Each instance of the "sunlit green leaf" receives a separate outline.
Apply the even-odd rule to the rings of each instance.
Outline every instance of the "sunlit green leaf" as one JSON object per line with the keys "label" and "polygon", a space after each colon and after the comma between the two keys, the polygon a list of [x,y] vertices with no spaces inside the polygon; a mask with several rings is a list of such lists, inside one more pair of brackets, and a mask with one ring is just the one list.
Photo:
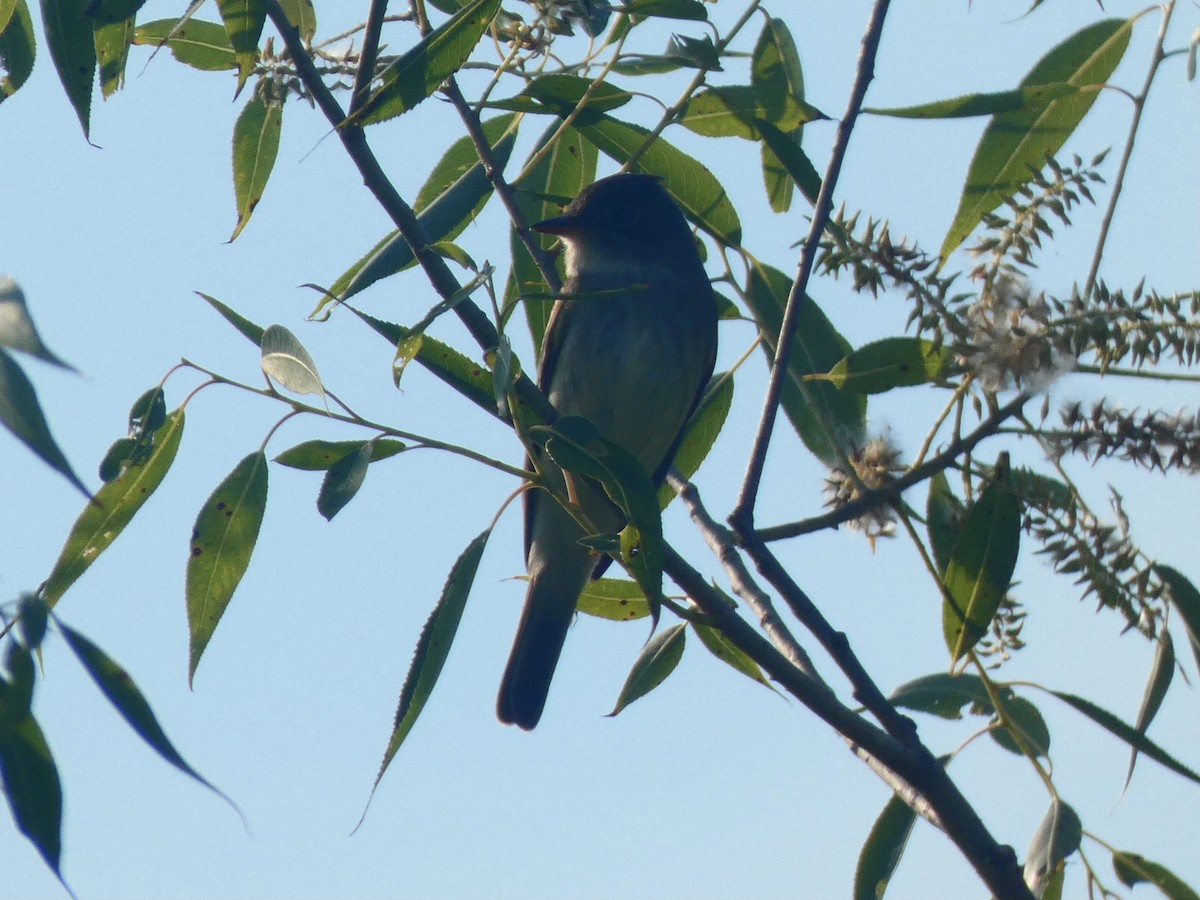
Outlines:
{"label": "sunlit green leaf", "polygon": [[[294,469],[312,471],[325,471],[352,454],[356,454],[365,444],[361,441],[341,441],[309,440],[284,451],[274,458],[275,462]],[[370,448],[369,462],[374,462],[394,456],[407,449],[407,445],[398,440],[387,438],[380,438],[367,442]]]}
{"label": "sunlit green leaf", "polygon": [[198,663],[248,566],[257,538],[265,509],[268,485],[268,468],[265,454],[260,451],[247,455],[209,497],[197,517],[190,540],[186,580],[186,592],[190,642],[189,683],[193,679]]}
{"label": "sunlit green leaf", "polygon": [[685,647],[686,625],[676,624],[662,631],[646,643],[634,664],[621,690],[613,710],[608,715],[613,716],[660,685],[678,665]]}
{"label": "sunlit green leaf", "polygon": [[249,77],[253,72],[258,58],[258,44],[267,15],[267,0],[217,0],[217,5],[231,45],[235,54],[239,70],[237,92],[241,91]]}
{"label": "sunlit green leaf", "polygon": [[133,42],[140,45],[161,46],[165,44],[178,61],[202,71],[221,71],[237,68],[238,60],[225,28],[221,24],[199,20],[190,20],[178,28],[178,19],[163,19],[136,26]]}
{"label": "sunlit green leaf", "polygon": [[853,351],[829,370],[828,378],[838,389],[867,394],[882,393],[897,387],[914,386],[937,381],[946,377],[952,369],[954,356],[950,349],[927,340],[913,337],[895,337],[872,342]]}
{"label": "sunlit green leaf", "polygon": [[300,34],[301,40],[307,43],[311,42],[316,32],[317,22],[315,9],[312,0],[281,0],[280,4],[289,22],[296,27]]}
{"label": "sunlit green leaf", "polygon": [[1008,488],[1003,477],[990,482],[967,514],[943,579],[949,597],[943,600],[943,627],[945,639],[953,660],[958,660],[980,640],[987,631],[1011,583],[1019,551],[1021,524],[1020,504]]}
{"label": "sunlit green leaf", "polygon": [[1040,112],[1050,102],[1076,93],[1079,89],[1078,85],[1064,82],[1031,84],[1011,91],[971,94],[929,103],[897,108],[864,108],[862,112],[883,116],[923,119],[936,119],[970,117],[1024,111]]}
{"label": "sunlit green leaf", "polygon": [[36,40],[33,29],[32,19],[26,0],[16,0],[9,19],[0,32],[0,70],[5,71],[0,81],[0,103],[11,96],[24,85],[32,71],[36,50]]}
{"label": "sunlit green leaf", "polygon": [[955,675],[937,673],[915,679],[895,689],[888,698],[894,705],[933,714],[946,719],[961,719],[963,707],[970,705],[974,713],[990,715],[994,710],[985,685],[978,676],[964,673]]}
{"label": "sunlit green leaf", "polygon": [[123,86],[129,49],[132,42],[135,28],[133,16],[118,21],[97,26],[94,31],[94,44],[98,64],[102,94],[105,99],[111,96]]}
{"label": "sunlit green leaf", "polygon": [[619,10],[627,15],[642,16],[648,16],[695,21],[707,21],[707,11],[705,5],[699,0],[630,0]]}
{"label": "sunlit green leaf", "polygon": [[597,617],[617,621],[631,621],[649,616],[650,608],[643,591],[635,582],[627,579],[609,578],[602,578],[588,583],[581,595],[576,607],[578,612]]}
{"label": "sunlit green leaf", "polygon": [[1119,879],[1127,886],[1132,887],[1139,883],[1148,883],[1154,885],[1170,900],[1200,900],[1200,896],[1192,888],[1169,869],[1138,854],[1125,851],[1113,851],[1113,867]]}
{"label": "sunlit green leaf", "polygon": [[197,291],[195,293],[207,302],[243,335],[256,346],[261,347],[265,329],[242,316],[224,303],[205,293]]}
{"label": "sunlit green leaf", "polygon": [[356,124],[369,125],[385,121],[410,110],[429,96],[467,60],[499,9],[500,0],[473,0],[445,23],[428,34],[414,47],[404,53],[384,71],[381,77],[382,84],[364,103],[352,119]]}
{"label": "sunlit green leaf", "polygon": [[705,648],[717,658],[748,678],[771,689],[771,685],[756,662],[744,651],[735,644],[718,628],[692,621],[691,626]]}
{"label": "sunlit green leaf", "polygon": [[705,89],[691,97],[681,114],[680,123],[697,134],[712,137],[735,136],[757,141],[760,137],[755,121],[766,121],[785,132],[791,131],[803,124],[824,117],[820,111],[788,95],[785,102],[778,109],[767,108],[761,102],[755,88],[748,86],[725,86]]}
{"label": "sunlit green leaf", "polygon": [[1079,90],[1042,104],[996,114],[984,131],[969,169],[961,200],[939,254],[943,263],[989,213],[1031,180],[1031,173],[1044,167],[1047,156],[1057,152],[1089,111],[1101,88],[1120,62],[1129,43],[1134,19],[1107,19],[1087,26],[1045,54],[1022,81],[1019,88],[1066,84]]}
{"label": "sunlit green leaf", "polygon": [[236,239],[248,222],[265,189],[275,162],[279,145],[282,125],[282,104],[268,99],[260,93],[252,97],[239,116],[234,128],[233,139],[233,179],[238,219],[229,241]]}

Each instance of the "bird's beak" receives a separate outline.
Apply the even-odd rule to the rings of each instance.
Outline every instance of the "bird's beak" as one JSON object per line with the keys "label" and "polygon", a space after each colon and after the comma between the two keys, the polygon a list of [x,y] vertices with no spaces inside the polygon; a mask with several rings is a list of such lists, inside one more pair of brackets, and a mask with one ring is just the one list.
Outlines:
{"label": "bird's beak", "polygon": [[576,233],[582,228],[577,216],[569,215],[561,215],[541,221],[530,226],[535,231],[542,233],[556,235],[566,235]]}

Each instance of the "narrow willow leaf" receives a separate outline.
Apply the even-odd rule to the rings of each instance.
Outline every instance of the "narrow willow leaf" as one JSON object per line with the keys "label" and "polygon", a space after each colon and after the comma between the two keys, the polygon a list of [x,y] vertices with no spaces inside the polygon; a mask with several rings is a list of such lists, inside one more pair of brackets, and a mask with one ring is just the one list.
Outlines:
{"label": "narrow willow leaf", "polygon": [[81,124],[85,139],[89,137],[91,100],[97,65],[92,23],[85,13],[88,0],[41,0],[42,19],[48,47],[60,80]]}
{"label": "narrow willow leaf", "polygon": [[1049,691],[1054,696],[1065,702],[1138,751],[1168,769],[1200,785],[1200,775],[1174,758],[1145,735],[1113,714],[1088,700],[1065,692]]}
{"label": "narrow willow leaf", "polygon": [[519,111],[542,112],[550,111],[566,116],[581,105],[583,109],[598,112],[608,112],[628,103],[634,97],[631,93],[607,82],[596,82],[592,79],[563,73],[551,73],[536,77],[516,96],[537,101],[536,105],[528,106]]}
{"label": "narrow willow leaf", "polygon": [[47,629],[49,614],[48,607],[42,597],[32,594],[25,594],[19,599],[17,618],[20,629],[21,639],[25,647],[32,651],[36,651],[40,648]]}
{"label": "narrow willow leaf", "polygon": [[[943,601],[943,632],[952,660],[958,660],[985,635],[1011,583],[1019,552],[1021,521],[1020,505],[1002,477],[989,483],[967,514],[943,579],[948,596]],[[1007,464],[1003,462],[996,466],[1001,475]]]}
{"label": "narrow willow leaf", "polygon": [[615,716],[632,703],[644,696],[662,683],[678,665],[684,651],[686,636],[686,624],[677,624],[662,631],[646,643],[634,664],[621,690],[613,710],[607,716]]}
{"label": "narrow willow leaf", "polygon": [[312,0],[281,0],[281,6],[289,22],[299,30],[301,38],[306,44],[311,42],[316,32],[317,26],[317,21],[315,9]]}
{"label": "narrow willow leaf", "polygon": [[[734,389],[732,373],[721,373],[713,377],[711,386],[686,424],[682,440],[672,465],[690,480],[707,456],[723,428],[732,404]],[[676,495],[674,489],[665,483],[658,488],[658,498],[660,509],[664,509]]]}
{"label": "narrow willow leaf", "polygon": [[55,564],[39,593],[52,608],[67,590],[116,539],[161,483],[174,460],[182,437],[185,411],[181,408],[169,414],[150,440],[150,452],[145,458],[126,467],[119,477],[101,487],[77,519]]}
{"label": "narrow willow leaf", "polygon": [[0,348],[5,347],[23,352],[49,363],[72,371],[76,370],[51,351],[42,340],[35,327],[29,312],[24,293],[13,279],[7,276],[0,276]]}
{"label": "narrow willow leaf", "polygon": [[1113,851],[1113,867],[1118,878],[1127,886],[1132,887],[1139,883],[1148,883],[1154,885],[1170,900],[1200,900],[1200,896],[1185,882],[1164,866],[1135,853],[1124,851]]}
{"label": "narrow willow leaf", "polygon": [[133,44],[158,47],[165,45],[178,61],[202,71],[222,71],[238,68],[238,59],[225,28],[218,23],[192,20],[180,26],[177,19],[162,19],[139,25],[135,30]]}
{"label": "narrow willow leaf", "polygon": [[371,458],[371,442],[366,442],[361,444],[357,451],[346,455],[328,469],[317,498],[317,507],[320,514],[329,521],[354,498],[364,481]]}
{"label": "narrow willow leaf", "polygon": [[926,523],[931,547],[939,573],[944,574],[949,563],[965,517],[966,507],[952,492],[944,472],[938,472],[930,481],[930,486],[926,509]]}
{"label": "narrow willow leaf", "polygon": [[99,25],[121,22],[133,17],[144,5],[147,0],[87,0],[86,7],[86,15]]}
{"label": "narrow willow leaf", "polygon": [[790,208],[790,190],[786,204],[779,198],[782,188],[779,183],[785,176],[799,188],[809,202],[815,205],[820,192],[822,180],[806,153],[800,147],[793,134],[784,133],[769,122],[756,120],[755,125],[763,142],[764,175],[773,209],[778,212],[783,212]]}
{"label": "narrow willow leaf", "polygon": [[53,438],[32,384],[12,356],[0,347],[0,422],[16,437],[44,462],[60,474],[85,495],[90,497],[88,490],[74,472],[65,456]]}
{"label": "narrow willow leaf", "polygon": [[1071,806],[1055,797],[1033,837],[1027,852],[1023,875],[1026,884],[1036,897],[1041,897],[1049,882],[1062,863],[1079,848],[1082,836],[1082,824]]}
{"label": "narrow willow leaf", "polygon": [[940,119],[996,115],[1011,112],[1040,112],[1048,103],[1076,93],[1080,88],[1077,84],[1060,82],[1035,84],[1008,91],[989,93],[975,93],[939,101],[899,108],[864,108],[862,112],[882,116],[921,119]]}
{"label": "narrow willow leaf", "polygon": [[707,10],[701,0],[630,0],[619,10],[627,15],[658,17],[692,21],[707,21]]}
{"label": "narrow willow leaf", "polygon": [[[737,212],[720,181],[700,162],[658,136],[632,165],[632,170],[661,177],[665,187],[680,206],[690,221],[724,245],[739,246],[741,239],[741,227]],[[650,134],[645,128],[599,114],[584,113],[575,121],[576,128],[603,153],[622,164],[629,163]]]}
{"label": "narrow willow leaf", "polygon": [[31,74],[36,53],[36,40],[33,29],[32,19],[26,0],[17,0],[8,21],[0,31],[0,70],[5,71],[0,81],[0,103],[11,96],[25,84]]}
{"label": "narrow willow leaf", "polygon": [[[492,194],[492,183],[469,136],[454,142],[434,168],[418,193],[414,206],[418,220],[431,242],[453,240],[473,221]],[[334,298],[344,300],[382,279],[415,265],[417,258],[398,230],[394,230],[334,281],[328,292]],[[504,114],[481,124],[498,168],[503,169],[510,157],[516,140],[515,116]],[[327,298],[318,307],[315,316],[328,302]]]}
{"label": "narrow willow leaf", "polygon": [[[273,461],[282,465],[299,470],[318,471],[326,471],[349,456],[357,453],[365,444],[361,441],[340,441],[310,440],[297,445],[279,454]],[[380,438],[365,443],[370,450],[369,461],[374,462],[394,456],[407,449],[407,445],[401,441],[389,438]]]}
{"label": "narrow willow leaf", "polygon": [[285,389],[300,394],[315,394],[324,395],[324,387],[313,358],[290,330],[280,325],[271,325],[264,331],[261,343],[261,366],[264,373]]}
{"label": "narrow willow leaf", "polygon": [[879,900],[883,897],[907,846],[916,820],[916,814],[899,796],[893,795],[888,801],[873,825],[859,855],[854,878],[853,900]]}
{"label": "narrow willow leaf", "polygon": [[[485,367],[471,359],[449,345],[425,335],[416,356],[417,361],[433,374],[456,391],[493,415],[498,414],[491,372]],[[403,326],[387,322],[356,311],[359,317],[395,346],[409,336],[409,331]]]}
{"label": "narrow willow leaf", "polygon": [[926,340],[913,337],[895,337],[872,342],[853,351],[829,370],[828,379],[839,389],[857,393],[873,394],[886,392],[894,388],[921,385],[944,379],[953,368],[954,354],[947,348]]}
{"label": "narrow willow leaf", "polygon": [[220,301],[205,293],[197,291],[197,295],[206,301],[244,336],[256,346],[261,347],[264,333],[264,329],[241,315]]}
{"label": "narrow willow leaf", "polygon": [[580,597],[576,607],[578,612],[613,621],[632,621],[650,616],[650,607],[641,588],[632,580],[613,578],[602,578],[588,583]]}
{"label": "narrow willow leaf", "polygon": [[1001,701],[1008,726],[995,723],[988,733],[1003,748],[1017,755],[1024,755],[1025,751],[1014,734],[1014,730],[1018,731],[1021,738],[1037,756],[1048,757],[1051,741],[1051,736],[1046,722],[1039,709],[1030,701],[1021,697],[1007,697]]}
{"label": "narrow willow leaf", "polygon": [[4,703],[0,700],[0,776],[14,821],[19,831],[32,842],[48,866],[61,880],[60,863],[62,843],[61,827],[62,813],[62,791],[56,765],[42,731],[33,717],[27,714],[18,718],[10,718]]}
{"label": "narrow willow leaf", "polygon": [[351,118],[352,123],[365,126],[379,123],[407,112],[429,96],[464,64],[495,16],[500,6],[500,0],[472,0],[445,23],[428,34],[415,46],[403,54],[384,71],[381,77],[382,84]]}
{"label": "narrow willow leaf", "polygon": [[97,26],[94,31],[94,44],[98,65],[102,95],[105,100],[116,93],[124,84],[126,66],[135,28],[135,19],[131,16],[118,21]]}
{"label": "narrow willow leaf", "polygon": [[758,665],[753,659],[731,641],[719,628],[694,622],[691,626],[703,645],[707,649],[717,658],[748,678],[774,690]]}
{"label": "narrow willow leaf", "polygon": [[1200,666],[1200,593],[1188,578],[1174,568],[1157,563],[1153,569],[1167,588],[1167,597],[1183,624],[1199,668]]}
{"label": "narrow willow leaf", "polygon": [[258,56],[258,43],[265,23],[268,5],[267,0],[217,0],[217,4],[230,44],[234,51],[239,71],[237,88],[235,94],[239,93],[254,70]]}
{"label": "narrow willow leaf", "polygon": [[372,797],[388,767],[415,724],[436,685],[454,640],[478,567],[491,532],[490,528],[473,539],[453,565],[439,599],[421,633],[401,692],[391,735],[371,792]]}
{"label": "narrow willow leaf", "polygon": [[995,115],[986,128],[971,163],[959,206],[945,238],[939,255],[943,263],[989,213],[1030,181],[1032,172],[1042,169],[1048,156],[1057,152],[1089,111],[1104,84],[1120,62],[1129,43],[1134,18],[1127,20],[1107,19],[1085,27],[1047,53],[1022,80],[1020,88],[1066,84],[1080,90],[1042,104]]}
{"label": "narrow willow leaf", "polygon": [[[795,336],[782,395],[783,409],[807,448],[826,465],[840,465],[840,451],[861,443],[866,431],[866,397],[837,390],[831,383],[808,381],[807,376],[826,372],[851,351],[851,347],[811,298],[805,296],[797,320]],[[773,357],[792,281],[787,275],[769,266],[756,264],[751,269],[746,292],[746,299],[765,339],[762,346],[770,361]]]}
{"label": "narrow willow leaf", "polygon": [[[1176,658],[1170,633],[1164,628],[1158,636],[1155,656],[1134,727],[1138,732],[1145,735],[1154,718],[1161,707],[1173,678],[1176,666]],[[1132,750],[1124,787],[1127,788],[1132,778],[1139,750],[1135,746]]]}
{"label": "narrow willow leaf", "polygon": [[765,121],[782,131],[789,132],[804,124],[825,117],[820,111],[789,95],[785,95],[785,101],[777,107],[764,107],[755,88],[747,85],[706,88],[691,97],[681,113],[680,123],[693,132],[708,137],[739,137],[749,140],[760,140],[760,135],[754,122]]}
{"label": "narrow willow leaf", "polygon": [[897,706],[933,714],[946,719],[962,719],[962,708],[970,705],[973,711],[989,715],[994,711],[990,697],[983,682],[978,676],[970,674],[951,675],[946,673],[938,673],[914,679],[895,689],[888,699]]}
{"label": "narrow willow leaf", "polygon": [[199,512],[192,533],[186,579],[186,594],[190,641],[189,684],[193,679],[198,663],[248,566],[257,538],[265,509],[268,486],[268,469],[265,454],[259,451],[245,457],[216,489]]}
{"label": "narrow willow leaf", "polygon": [[59,628],[68,645],[80,661],[92,679],[129,725],[156,753],[173,766],[211,790],[224,796],[185,761],[164,732],[147,700],[125,669],[79,632],[59,623]]}
{"label": "narrow willow leaf", "polygon": [[238,219],[229,241],[235,240],[247,224],[265,189],[275,162],[279,145],[282,125],[282,104],[268,99],[261,94],[256,94],[244,107],[235,124],[232,147],[233,180]]}
{"label": "narrow willow leaf", "polygon": [[[556,199],[568,202],[595,179],[598,160],[598,149],[573,128],[559,129],[560,123],[556,122],[539,137],[534,153],[545,151],[539,162],[516,183],[515,198],[527,225],[558,215],[561,211]],[[514,230],[510,237],[513,265],[505,296],[506,305],[530,294],[545,296],[550,293],[549,287],[525,246]],[[535,347],[540,352],[542,339],[554,302],[548,299],[526,299],[523,304]],[[543,250],[549,251],[555,236],[533,233]],[[555,143],[545,150],[550,141]]]}

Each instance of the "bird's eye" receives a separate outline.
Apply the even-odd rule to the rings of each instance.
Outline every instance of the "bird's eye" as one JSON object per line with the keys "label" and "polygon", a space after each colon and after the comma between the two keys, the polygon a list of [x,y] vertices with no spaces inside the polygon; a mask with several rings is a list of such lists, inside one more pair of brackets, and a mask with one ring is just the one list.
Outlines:
{"label": "bird's eye", "polygon": [[611,216],[612,226],[623,229],[627,229],[633,226],[636,222],[638,217],[638,213],[635,207],[628,205],[620,205],[613,209]]}

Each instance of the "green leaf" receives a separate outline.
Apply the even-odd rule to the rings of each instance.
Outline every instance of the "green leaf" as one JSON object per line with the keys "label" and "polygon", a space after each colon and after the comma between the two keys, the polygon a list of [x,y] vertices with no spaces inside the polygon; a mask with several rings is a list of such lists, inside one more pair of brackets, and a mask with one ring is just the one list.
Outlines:
{"label": "green leaf", "polygon": [[103,485],[78,517],[54,566],[40,592],[49,607],[53,607],[67,590],[116,539],[161,483],[175,458],[182,437],[185,411],[181,408],[169,414],[150,440],[150,450],[144,459],[132,461],[115,480]]}
{"label": "green leaf", "polygon": [[[1170,633],[1164,628],[1158,636],[1155,656],[1135,725],[1137,731],[1144,735],[1160,708],[1172,681],[1176,666],[1176,658]],[[1138,751],[1136,747],[1131,750],[1130,761],[1125,782],[1125,789],[1129,785],[1136,763]]]}
{"label": "green leaf", "polygon": [[176,19],[154,20],[135,29],[133,44],[159,47],[165,45],[178,61],[202,71],[222,71],[238,68],[238,60],[225,28],[221,24],[191,19],[181,26]]}
{"label": "green leaf", "polygon": [[592,79],[564,73],[551,73],[539,76],[528,83],[517,97],[533,99],[537,104],[527,105],[519,111],[527,112],[550,111],[566,116],[582,105],[583,109],[604,113],[623,106],[633,98],[631,93],[607,82],[596,82]]}
{"label": "green leaf", "polygon": [[85,7],[85,13],[98,25],[113,24],[130,19],[144,6],[146,0],[87,0]]}
{"label": "green leaf", "polygon": [[[703,164],[657,136],[631,166],[634,171],[655,175],[663,179],[664,186],[680,206],[688,219],[719,242],[728,246],[738,246],[741,240],[741,226],[736,211],[721,182]],[[629,163],[650,134],[645,128],[598,114],[586,112],[576,120],[576,128],[602,152],[622,165]]]}
{"label": "green leaf", "polygon": [[[707,456],[723,428],[732,404],[734,389],[732,373],[720,373],[713,378],[710,386],[685,426],[684,435],[672,465],[690,480]],[[658,500],[660,509],[664,509],[676,495],[672,487],[665,482],[658,488]]]}
{"label": "green leaf", "polygon": [[192,533],[186,579],[186,593],[190,640],[189,683],[193,680],[197,665],[248,566],[257,538],[265,509],[268,485],[267,461],[264,453],[257,451],[246,456],[216,489],[199,512]]}
{"label": "green leaf", "polygon": [[385,121],[410,110],[429,96],[464,64],[495,16],[500,6],[500,0],[473,0],[445,23],[425,36],[420,42],[387,67],[381,77],[382,84],[350,119],[351,123],[366,126]]}
{"label": "green leaf", "polygon": [[1039,756],[1046,757],[1050,748],[1051,736],[1047,725],[1039,709],[1030,701],[1021,697],[1008,696],[1001,700],[1007,724],[995,723],[989,732],[992,738],[1003,748],[1017,755],[1024,755],[1024,751],[1014,732],[1019,730],[1020,738]]}
{"label": "green leaf", "polygon": [[[452,347],[427,335],[424,335],[415,359],[429,371],[460,394],[495,416],[497,412],[492,375],[489,370]],[[387,322],[356,311],[357,315],[378,333],[390,341],[393,345],[397,345],[409,336],[410,330],[402,326]]]}
{"label": "green leaf", "polygon": [[281,0],[280,4],[289,22],[298,29],[302,41],[307,44],[311,42],[317,30],[317,22],[315,9],[312,0]]}
{"label": "green leaf", "polygon": [[973,712],[990,715],[995,711],[983,681],[977,675],[965,674],[952,675],[945,673],[936,673],[913,680],[895,689],[888,699],[896,706],[929,713],[947,719],[961,719],[963,707],[970,705]]}
{"label": "green leaf", "polygon": [[268,99],[260,93],[252,97],[239,116],[234,129],[232,151],[233,179],[238,218],[235,228],[229,240],[235,240],[247,224],[265,189],[276,159],[280,140],[283,104]]}
{"label": "green leaf", "polygon": [[77,371],[49,349],[39,335],[29,312],[24,294],[17,282],[8,276],[0,276],[0,348],[14,349],[56,366],[72,371]]}
{"label": "green leaf", "polygon": [[32,384],[14,359],[0,347],[0,422],[46,464],[63,476],[86,496],[90,496],[88,490],[75,474],[65,456],[53,438]]}
{"label": "green leaf", "polygon": [[239,71],[237,88],[235,94],[239,93],[254,70],[258,55],[258,43],[265,23],[267,11],[267,0],[217,0],[218,7],[230,44],[234,51]]}
{"label": "green leaf", "polygon": [[328,468],[317,499],[317,507],[320,514],[329,521],[354,498],[364,481],[372,455],[371,442],[364,442],[356,452],[350,453]]}
{"label": "green leaf", "polygon": [[306,349],[289,329],[280,325],[271,325],[263,333],[261,343],[261,366],[264,373],[285,389],[300,394],[316,394],[324,396],[325,390],[314,360]]}
{"label": "green leaf", "polygon": [[1174,568],[1161,564],[1156,564],[1153,569],[1167,589],[1166,594],[1167,598],[1183,623],[1198,666],[1200,668],[1200,593],[1188,578]]}
{"label": "green leaf", "polygon": [[15,14],[17,10],[19,0],[0,0],[0,34],[5,30]]}
{"label": "green leaf", "polygon": [[943,631],[953,661],[957,661],[984,636],[1010,585],[1018,557],[1021,525],[1020,503],[1005,484],[1004,462],[997,465],[999,477],[988,484],[975,504],[968,512],[943,579],[948,596],[943,601]]}
{"label": "green leaf", "polygon": [[[470,137],[464,137],[455,142],[436,165],[418,194],[414,207],[419,221],[431,242],[453,240],[475,218],[491,196],[492,184]],[[394,230],[338,278],[328,293],[342,301],[382,279],[415,265],[416,257],[398,230]],[[489,120],[482,125],[497,165],[501,170],[507,164],[516,141],[515,115],[502,115]],[[318,306],[318,311],[329,302],[328,298]]]}
{"label": "green leaf", "polygon": [[32,716],[27,714],[11,722],[0,700],[0,779],[18,830],[33,843],[49,867],[60,879],[62,794],[58,773],[50,749],[40,728]]}
{"label": "green leaf", "polygon": [[437,682],[455,637],[483,553],[491,532],[489,528],[473,539],[453,565],[439,599],[420,635],[413,658],[402,688],[391,735],[378,773],[371,791],[373,795],[389,765],[419,717]]}
{"label": "green leaf", "polygon": [[633,580],[613,578],[602,578],[588,583],[581,595],[576,607],[578,612],[613,621],[632,621],[650,616],[650,607],[641,588]]}
{"label": "green leaf", "polygon": [[[843,392],[826,382],[809,381],[805,376],[826,372],[851,351],[850,346],[811,298],[805,296],[797,320],[795,339],[782,394],[784,411],[807,448],[826,465],[835,466],[841,463],[839,451],[861,443],[866,433],[866,396]],[[764,337],[763,350],[771,361],[793,279],[770,266],[755,264],[751,268],[745,297]]]}
{"label": "green leaf", "polygon": [[1067,858],[1079,849],[1082,836],[1082,824],[1071,806],[1055,797],[1032,839],[1028,849],[1023,873],[1025,882],[1035,896],[1041,897],[1049,882]]}
{"label": "green leaf", "polygon": [[646,643],[634,664],[621,690],[613,710],[607,716],[615,716],[632,703],[644,696],[662,683],[678,665],[685,647],[686,629],[685,624],[676,624],[659,633]]}
{"label": "green leaf", "polygon": [[761,104],[757,90],[750,86],[724,86],[704,89],[690,98],[681,113],[680,124],[697,134],[710,137],[725,137],[734,136],[757,141],[760,137],[755,121],[766,121],[785,132],[789,132],[808,122],[825,117],[820,111],[789,95],[785,95],[785,102],[778,108],[770,109]]}
{"label": "green leaf", "polygon": [[989,93],[975,93],[939,101],[905,107],[891,108],[864,108],[862,112],[883,116],[919,119],[941,119],[971,117],[1016,112],[1027,112],[1040,113],[1047,104],[1076,93],[1080,88],[1077,84],[1060,82],[1035,84],[1008,91]]}
{"label": "green leaf", "polygon": [[98,64],[103,98],[107,99],[123,86],[129,49],[132,42],[135,28],[134,17],[130,17],[118,21],[97,26],[94,31],[94,45]]}
{"label": "green leaf", "polygon": [[[599,153],[594,144],[586,140],[573,128],[559,129],[560,123],[554,122],[539,139],[534,152],[541,152],[551,140],[554,144],[542,157],[515,185],[514,196],[526,224],[532,224],[561,213],[557,200],[569,201],[595,179]],[[506,306],[520,297],[531,294],[548,295],[551,290],[514,229],[510,236],[514,264],[505,291]],[[541,343],[554,301],[526,299],[523,304],[535,347],[540,352]],[[533,233],[542,249],[548,251],[556,236]]]}
{"label": "green leaf", "polygon": [[756,120],[754,124],[763,142],[762,150],[764,177],[772,207],[776,212],[784,212],[790,208],[791,194],[790,187],[784,186],[794,183],[801,191],[809,202],[815,205],[821,189],[822,178],[798,143],[799,129],[789,134],[783,132],[770,123],[762,120]]}
{"label": "green leaf", "polygon": [[1125,851],[1113,851],[1113,868],[1119,879],[1127,886],[1132,887],[1140,882],[1152,884],[1171,900],[1200,900],[1200,896],[1186,883],[1167,868],[1138,854]]}
{"label": "green leaf", "polygon": [[1200,775],[1178,761],[1146,736],[1111,713],[1088,700],[1068,693],[1050,690],[1049,693],[1065,702],[1138,751],[1168,769],[1200,785]]}
{"label": "green leaf", "polygon": [[147,700],[126,670],[83,635],[59,622],[59,628],[68,645],[80,661],[92,679],[129,725],[159,756],[179,770],[220,795],[225,796],[194,770],[182,757],[164,732]]}
{"label": "green leaf", "polygon": [[1020,88],[1065,84],[1080,90],[1041,105],[996,114],[984,131],[969,169],[961,201],[940,251],[942,264],[990,212],[1031,180],[1031,170],[1041,170],[1048,156],[1058,151],[1088,112],[1104,84],[1120,62],[1129,43],[1133,20],[1109,19],[1089,25],[1052,49],[1041,59],[1021,82]]}
{"label": "green leaf", "polygon": [[90,108],[97,64],[92,22],[85,14],[86,0],[41,0],[42,19],[49,50],[65,92],[81,124],[85,139],[90,135]]}
{"label": "green leaf", "polygon": [[264,329],[242,316],[231,308],[213,297],[197,290],[195,293],[207,302],[243,335],[255,345],[261,348],[264,333]]}
{"label": "green leaf", "polygon": [[960,532],[966,509],[964,504],[952,492],[944,472],[938,472],[931,480],[926,510],[926,521],[931,547],[939,573],[944,574],[949,563]]}
{"label": "green leaf", "polygon": [[[340,441],[310,440],[297,445],[279,454],[273,461],[282,465],[299,470],[316,471],[326,471],[349,456],[357,453],[365,444],[361,441]],[[387,438],[379,438],[365,443],[370,450],[369,461],[374,462],[394,456],[407,449],[407,445],[398,440]]]}
{"label": "green leaf", "polygon": [[893,794],[874,823],[859,855],[854,879],[853,900],[879,900],[883,897],[887,887],[903,855],[915,824],[917,814],[898,796]]}
{"label": "green leaf", "polygon": [[828,373],[829,380],[839,389],[857,393],[873,394],[885,392],[894,388],[926,384],[944,379],[953,369],[954,355],[950,349],[930,341],[913,337],[895,337],[872,342],[855,350],[838,362]]}
{"label": "green leaf", "polygon": [[36,42],[31,15],[26,0],[16,0],[15,6],[11,11],[11,16],[7,22],[0,30],[0,69],[4,70],[4,76],[0,80],[0,103],[11,96],[24,85],[32,71],[36,52]]}
{"label": "green leaf", "polygon": [[774,690],[758,665],[751,657],[738,647],[718,628],[692,621],[691,626],[703,645],[717,658],[748,678]]}

